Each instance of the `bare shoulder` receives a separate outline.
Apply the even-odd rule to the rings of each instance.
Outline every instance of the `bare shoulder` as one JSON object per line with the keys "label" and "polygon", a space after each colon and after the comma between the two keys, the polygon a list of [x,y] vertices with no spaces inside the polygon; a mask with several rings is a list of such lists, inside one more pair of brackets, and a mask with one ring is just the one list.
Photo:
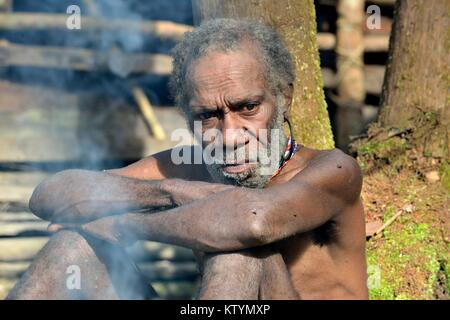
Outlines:
{"label": "bare shoulder", "polygon": [[146,157],[125,167],[117,169],[109,170],[108,172],[132,178],[148,180],[153,180],[175,178],[190,180],[206,181],[208,178],[206,171],[201,163],[196,163],[195,155],[198,153],[197,146],[189,145],[172,148],[162,151]]}
{"label": "bare shoulder", "polygon": [[362,172],[356,160],[338,149],[326,150],[316,150],[307,148],[303,148],[303,156],[306,160],[304,167],[299,173],[296,178],[304,180],[314,184],[331,195],[335,196],[348,203],[353,203],[359,199],[362,186]]}

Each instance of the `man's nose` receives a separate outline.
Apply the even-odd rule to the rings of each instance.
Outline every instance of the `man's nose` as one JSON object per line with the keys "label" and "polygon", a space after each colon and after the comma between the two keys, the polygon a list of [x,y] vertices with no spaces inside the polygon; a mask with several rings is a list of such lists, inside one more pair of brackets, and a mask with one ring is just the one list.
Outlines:
{"label": "man's nose", "polygon": [[238,148],[241,146],[246,144],[247,140],[247,130],[235,116],[230,112],[225,114],[222,121],[222,132],[224,149],[225,148],[233,150]]}

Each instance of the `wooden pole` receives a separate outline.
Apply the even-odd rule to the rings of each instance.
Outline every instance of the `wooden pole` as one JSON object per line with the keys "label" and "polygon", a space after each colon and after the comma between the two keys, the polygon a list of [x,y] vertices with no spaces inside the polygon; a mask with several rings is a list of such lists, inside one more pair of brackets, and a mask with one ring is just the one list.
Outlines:
{"label": "wooden pole", "polygon": [[346,150],[351,136],[359,134],[362,129],[362,112],[361,108],[364,103],[365,98],[364,77],[364,63],[363,59],[364,47],[363,22],[365,17],[364,4],[365,0],[339,0],[337,8],[338,13],[337,28],[337,44],[336,48],[337,56],[337,89],[338,95],[337,128],[337,143],[340,148]]}
{"label": "wooden pole", "polygon": [[340,0],[338,4],[338,11],[339,17],[337,23],[337,75],[338,79],[337,88],[339,97],[344,100],[353,100],[359,102],[363,102],[365,97],[364,86],[364,75],[363,71],[364,63],[363,59],[364,47],[364,41],[362,25],[364,18],[364,0]]}
{"label": "wooden pole", "polygon": [[151,104],[144,91],[139,87],[132,87],[132,93],[146,124],[157,140],[164,140],[166,137],[165,131],[159,122],[154,112]]}

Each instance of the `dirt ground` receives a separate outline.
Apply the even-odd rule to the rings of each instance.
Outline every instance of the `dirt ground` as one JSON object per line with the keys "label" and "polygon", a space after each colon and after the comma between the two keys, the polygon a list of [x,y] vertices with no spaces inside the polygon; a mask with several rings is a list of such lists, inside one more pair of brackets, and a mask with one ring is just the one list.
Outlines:
{"label": "dirt ground", "polygon": [[450,294],[450,237],[449,233],[450,183],[450,166],[447,160],[427,158],[421,155],[421,151],[411,146],[407,136],[396,136],[384,141],[366,141],[359,146],[358,160],[365,173],[362,196],[364,201],[369,233],[380,228],[393,217],[396,217],[390,225],[367,241],[367,258],[369,278],[370,299],[450,299]]}

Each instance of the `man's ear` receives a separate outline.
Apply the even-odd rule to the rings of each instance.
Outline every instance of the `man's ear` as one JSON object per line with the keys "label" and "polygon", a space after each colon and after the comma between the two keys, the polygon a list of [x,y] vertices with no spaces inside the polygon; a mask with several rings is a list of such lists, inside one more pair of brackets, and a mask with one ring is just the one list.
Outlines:
{"label": "man's ear", "polygon": [[282,93],[284,98],[285,103],[284,104],[284,116],[287,118],[289,115],[292,103],[293,95],[293,85],[294,84],[290,83],[282,89]]}

